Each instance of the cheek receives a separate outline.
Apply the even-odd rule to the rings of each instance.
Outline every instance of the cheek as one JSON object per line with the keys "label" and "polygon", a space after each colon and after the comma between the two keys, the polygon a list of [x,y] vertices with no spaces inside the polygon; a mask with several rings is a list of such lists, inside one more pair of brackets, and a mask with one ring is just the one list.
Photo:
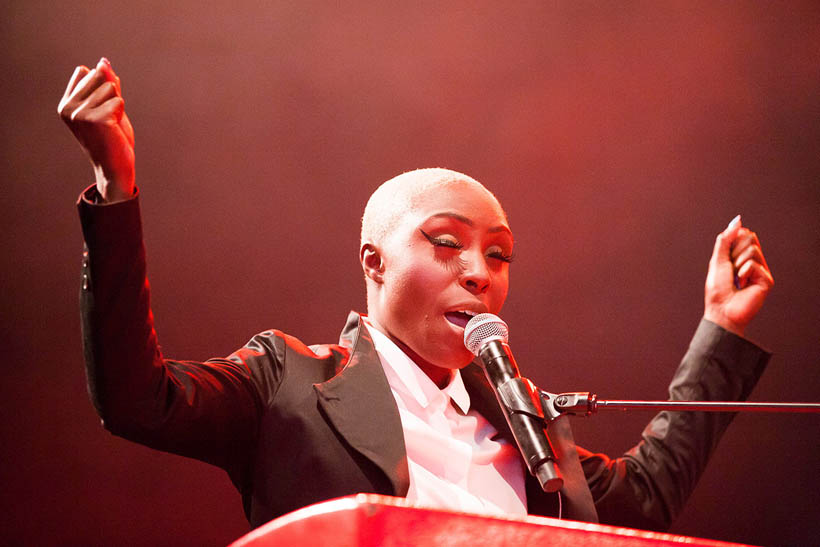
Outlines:
{"label": "cheek", "polygon": [[396,317],[407,318],[416,321],[418,317],[428,314],[428,309],[436,294],[435,277],[428,268],[414,267],[409,267],[401,270],[401,272],[391,277],[387,287],[391,310]]}
{"label": "cheek", "polygon": [[489,304],[492,313],[499,313],[507,297],[509,286],[509,279],[506,273],[500,276],[495,280]]}
{"label": "cheek", "polygon": [[412,299],[419,302],[434,300],[443,288],[449,283],[452,276],[443,265],[433,262],[420,263],[415,262],[402,269],[401,274],[396,277],[396,288],[401,291],[404,299]]}

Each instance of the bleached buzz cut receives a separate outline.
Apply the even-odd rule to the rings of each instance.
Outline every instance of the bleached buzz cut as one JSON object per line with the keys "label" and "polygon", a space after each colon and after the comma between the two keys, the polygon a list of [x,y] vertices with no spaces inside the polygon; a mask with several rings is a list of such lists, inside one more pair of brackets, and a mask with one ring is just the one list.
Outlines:
{"label": "bleached buzz cut", "polygon": [[369,198],[362,217],[360,247],[367,243],[380,246],[399,224],[403,216],[409,212],[423,195],[430,190],[456,184],[467,184],[474,185],[484,191],[497,202],[496,197],[479,182],[465,174],[444,168],[424,168],[403,173],[381,184]]}

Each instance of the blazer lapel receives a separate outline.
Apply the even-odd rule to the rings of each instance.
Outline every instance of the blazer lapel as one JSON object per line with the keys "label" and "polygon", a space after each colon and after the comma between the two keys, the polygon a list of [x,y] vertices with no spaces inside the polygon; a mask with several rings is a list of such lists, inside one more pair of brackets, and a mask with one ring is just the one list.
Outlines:
{"label": "blazer lapel", "polygon": [[470,407],[476,410],[495,427],[501,437],[513,445],[517,445],[493,391],[486,379],[482,367],[474,362],[461,370],[462,379],[470,396]]}
{"label": "blazer lapel", "polygon": [[[552,422],[548,427],[549,438],[557,459],[557,465],[564,478],[564,485],[561,490],[563,503],[563,518],[590,522],[598,522],[597,512],[579,460],[568,418],[564,416]],[[517,445],[493,391],[486,379],[482,368],[475,362],[462,369],[462,377],[471,399],[471,405],[499,431],[500,436],[515,446]],[[528,512],[535,514],[556,514],[553,508],[558,504],[554,495],[543,492],[534,477],[525,469],[528,499]]]}
{"label": "blazer lapel", "polygon": [[333,426],[346,442],[380,468],[389,479],[396,496],[406,496],[409,486],[409,473],[401,421],[397,407],[371,338],[359,315],[351,311],[341,338],[341,344],[352,348],[350,357],[342,370],[330,380],[313,386],[318,397],[318,401]]}

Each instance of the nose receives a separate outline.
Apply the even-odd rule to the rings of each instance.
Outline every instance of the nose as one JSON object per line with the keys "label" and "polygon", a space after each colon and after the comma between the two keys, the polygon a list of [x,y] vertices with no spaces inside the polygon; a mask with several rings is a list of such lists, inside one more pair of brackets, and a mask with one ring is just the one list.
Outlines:
{"label": "nose", "polygon": [[490,285],[490,274],[485,258],[481,252],[464,252],[461,257],[464,261],[464,267],[460,276],[460,283],[463,288],[476,295],[485,293],[488,289]]}

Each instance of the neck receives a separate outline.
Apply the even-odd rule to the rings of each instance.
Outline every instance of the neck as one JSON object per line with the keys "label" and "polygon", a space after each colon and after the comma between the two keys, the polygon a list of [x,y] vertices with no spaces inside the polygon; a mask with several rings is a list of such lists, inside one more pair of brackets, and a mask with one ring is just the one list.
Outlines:
{"label": "neck", "polygon": [[430,379],[440,390],[448,385],[452,378],[453,371],[448,369],[437,366],[422,358],[408,346],[382,326],[376,318],[368,316],[368,321],[370,325],[378,330],[386,336],[402,350]]}

